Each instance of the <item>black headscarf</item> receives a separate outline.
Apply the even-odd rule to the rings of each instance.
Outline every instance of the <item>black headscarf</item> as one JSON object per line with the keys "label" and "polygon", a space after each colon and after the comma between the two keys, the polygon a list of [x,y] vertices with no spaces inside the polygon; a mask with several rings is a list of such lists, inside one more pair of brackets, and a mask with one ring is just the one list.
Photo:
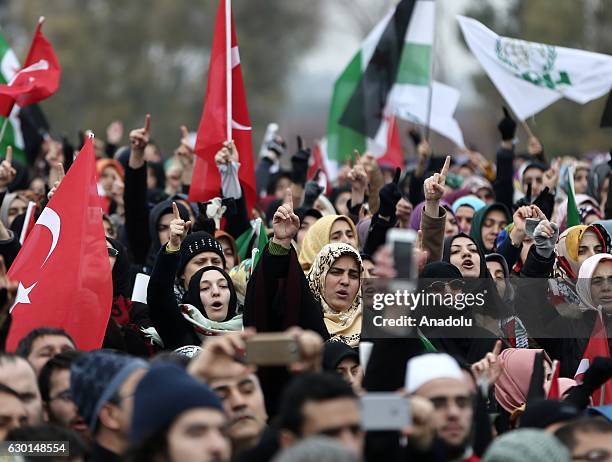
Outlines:
{"label": "black headscarf", "polygon": [[118,251],[115,263],[112,270],[113,296],[123,295],[125,297],[130,297],[130,263],[128,257],[126,248],[117,240],[106,236],[106,240],[110,243],[112,247]]}
{"label": "black headscarf", "polygon": [[237,298],[236,292],[230,276],[221,268],[214,266],[207,266],[197,271],[192,277],[189,282],[188,289],[185,298],[186,303],[194,306],[208,319],[209,317],[202,303],[200,295],[200,284],[203,274],[208,271],[216,271],[223,275],[228,283],[228,287],[230,291],[230,296],[227,314],[223,321],[227,321],[236,316]]}
{"label": "black headscarf", "polygon": [[490,274],[486,265],[486,261],[484,253],[482,248],[478,244],[475,239],[470,236],[466,234],[461,232],[453,236],[447,237],[444,242],[442,261],[445,262],[450,263],[451,251],[451,246],[454,240],[460,237],[464,237],[470,240],[476,245],[477,249],[480,259],[479,278],[491,278]]}

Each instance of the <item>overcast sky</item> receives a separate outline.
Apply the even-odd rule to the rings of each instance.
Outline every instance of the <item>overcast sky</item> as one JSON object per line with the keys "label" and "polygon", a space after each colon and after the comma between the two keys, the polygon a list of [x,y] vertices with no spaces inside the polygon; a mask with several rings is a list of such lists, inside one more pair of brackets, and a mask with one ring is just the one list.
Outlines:
{"label": "overcast sky", "polygon": [[[322,32],[317,43],[308,54],[304,56],[290,81],[291,99],[290,104],[303,104],[310,106],[329,103],[334,82],[356,51],[365,36],[345,18],[346,6],[336,0],[323,2],[324,7]],[[436,68],[433,77],[459,89],[462,95],[459,104],[469,105],[475,103],[475,97],[470,81],[470,74],[479,70],[479,65],[461,42],[455,15],[460,14],[471,0],[437,0],[436,50]],[[381,5],[380,9],[370,8],[368,12],[374,23],[383,17],[393,2],[382,0],[373,0]]]}

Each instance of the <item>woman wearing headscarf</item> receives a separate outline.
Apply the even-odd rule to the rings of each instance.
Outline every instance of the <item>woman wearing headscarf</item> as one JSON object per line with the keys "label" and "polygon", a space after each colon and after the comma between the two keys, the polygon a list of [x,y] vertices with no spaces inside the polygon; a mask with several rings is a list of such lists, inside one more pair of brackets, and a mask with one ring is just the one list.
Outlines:
{"label": "woman wearing headscarf", "polygon": [[462,232],[469,234],[471,229],[473,217],[477,211],[486,206],[485,202],[473,195],[468,195],[455,200],[451,206]]}
{"label": "woman wearing headscarf", "polygon": [[339,215],[327,215],[317,220],[308,230],[303,240],[299,256],[299,261],[302,268],[305,273],[309,271],[317,255],[326,244],[337,242],[342,242],[350,245],[357,250],[359,249],[357,230],[354,223],[347,216]]}
{"label": "woman wearing headscarf", "polygon": [[[180,219],[178,208],[174,205],[174,218],[170,223],[170,241],[161,248],[152,272],[147,291],[147,302],[153,324],[163,343],[165,348],[174,349],[186,345],[200,344],[205,337],[242,329],[242,315],[237,313],[237,297],[231,277],[223,270],[224,258],[220,246],[211,236],[204,232],[199,232],[186,236],[190,223]],[[178,304],[175,292],[175,277],[180,266],[184,268],[193,259],[204,255],[206,252],[220,261],[218,266],[204,266],[198,269],[192,274],[182,270],[187,284],[187,289],[182,298],[182,303]]]}
{"label": "woman wearing headscarf", "polygon": [[495,249],[495,245],[497,237],[502,230],[512,221],[511,215],[506,206],[500,203],[493,203],[478,210],[473,216],[472,224],[470,232],[470,236],[474,239],[478,246],[482,249],[484,253],[492,253]]}
{"label": "woman wearing headscarf", "polygon": [[[318,332],[325,340],[331,338],[355,346],[359,343],[361,328],[361,290],[362,263],[358,252],[353,246],[340,242],[326,244],[314,258],[306,277],[303,272],[291,243],[299,228],[299,220],[293,211],[292,196],[288,189],[283,205],[275,212],[273,220],[274,236],[266,248],[248,283],[244,314],[245,326],[254,326],[259,331],[281,331],[295,325]],[[318,223],[309,229],[309,233]]]}
{"label": "woman wearing headscarf", "polygon": [[314,299],[321,305],[325,324],[333,341],[340,341],[354,347],[358,346],[361,330],[362,311],[361,284],[361,278],[363,270],[362,261],[359,254],[352,246],[342,243],[332,243],[325,246],[317,256],[307,276],[308,283]]}

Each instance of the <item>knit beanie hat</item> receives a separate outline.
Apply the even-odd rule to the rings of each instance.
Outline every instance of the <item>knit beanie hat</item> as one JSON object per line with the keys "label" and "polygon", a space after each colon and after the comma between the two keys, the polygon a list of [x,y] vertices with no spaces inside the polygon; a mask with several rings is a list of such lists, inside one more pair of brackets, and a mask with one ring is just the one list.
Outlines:
{"label": "knit beanie hat", "polygon": [[81,416],[87,423],[93,435],[98,422],[98,414],[103,405],[113,397],[127,378],[138,368],[148,369],[148,363],[142,359],[109,350],[97,350],[83,354],[72,363],[71,367],[70,384],[71,394]]}
{"label": "knit beanie hat", "polygon": [[133,415],[130,436],[130,442],[132,446],[137,445],[163,428],[169,425],[183,412],[196,408],[212,408],[224,413],[220,399],[209,387],[194,378],[178,365],[167,362],[160,362],[153,365],[137,386],[134,397]]}
{"label": "knit beanie hat", "polygon": [[221,244],[212,236],[208,233],[203,231],[200,231],[189,234],[183,241],[180,248],[180,260],[177,274],[182,274],[187,263],[195,256],[201,253],[208,252],[213,252],[219,255],[223,263],[223,267],[225,267],[226,262]]}
{"label": "knit beanie hat", "polygon": [[570,462],[570,453],[557,438],[543,430],[535,429],[518,429],[504,434],[494,440],[486,452],[483,458],[483,462]]}

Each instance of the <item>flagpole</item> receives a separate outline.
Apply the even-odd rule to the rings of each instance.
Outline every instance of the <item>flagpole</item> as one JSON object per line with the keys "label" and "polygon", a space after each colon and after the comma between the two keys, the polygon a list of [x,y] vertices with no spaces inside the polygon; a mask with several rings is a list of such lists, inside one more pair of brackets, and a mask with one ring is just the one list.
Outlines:
{"label": "flagpole", "polygon": [[0,129],[0,144],[2,143],[5,133],[9,121],[9,117],[11,116],[6,116],[2,124],[2,126]]}
{"label": "flagpole", "polygon": [[429,81],[429,85],[427,105],[427,119],[425,129],[425,137],[428,143],[430,140],[430,130],[432,109],[433,89],[433,76],[434,72],[435,50],[437,22],[436,18],[436,14],[435,1],[434,2],[434,9],[433,32],[433,36],[431,50],[430,70]]}
{"label": "flagpole", "polygon": [[232,79],[231,32],[231,0],[225,0],[225,21],[226,43],[226,97],[227,107],[226,111],[227,117],[226,124],[227,122],[227,142],[232,140]]}

